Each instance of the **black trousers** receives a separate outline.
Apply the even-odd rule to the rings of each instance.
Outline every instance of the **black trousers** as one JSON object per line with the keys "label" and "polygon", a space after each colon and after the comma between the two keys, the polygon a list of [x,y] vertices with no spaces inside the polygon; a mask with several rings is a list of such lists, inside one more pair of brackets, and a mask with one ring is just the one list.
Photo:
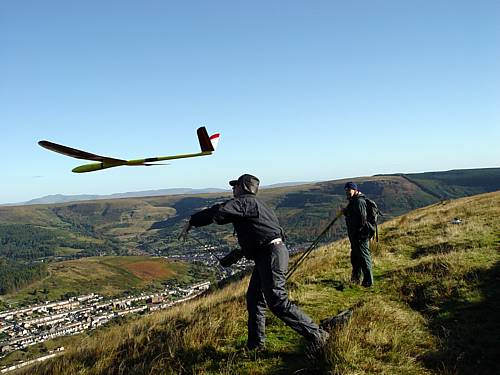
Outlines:
{"label": "black trousers", "polygon": [[317,324],[308,316],[295,305],[289,301],[285,285],[289,256],[287,247],[283,244],[268,246],[260,251],[255,261],[255,266],[249,284],[246,297],[247,301],[248,319],[248,346],[253,347],[264,344],[265,338],[265,313],[266,305],[271,311],[271,312],[283,321],[290,327],[310,341],[315,340],[320,337],[320,330]]}

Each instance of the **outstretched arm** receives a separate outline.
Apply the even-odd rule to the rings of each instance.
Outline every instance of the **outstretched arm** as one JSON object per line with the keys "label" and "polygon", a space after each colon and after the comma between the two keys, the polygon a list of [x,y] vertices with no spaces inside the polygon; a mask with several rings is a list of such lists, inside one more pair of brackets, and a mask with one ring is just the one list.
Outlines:
{"label": "outstretched arm", "polygon": [[186,241],[188,234],[192,227],[199,227],[203,226],[208,225],[214,222],[214,216],[218,209],[219,205],[215,205],[209,208],[198,212],[192,215],[188,221],[184,225],[178,238]]}

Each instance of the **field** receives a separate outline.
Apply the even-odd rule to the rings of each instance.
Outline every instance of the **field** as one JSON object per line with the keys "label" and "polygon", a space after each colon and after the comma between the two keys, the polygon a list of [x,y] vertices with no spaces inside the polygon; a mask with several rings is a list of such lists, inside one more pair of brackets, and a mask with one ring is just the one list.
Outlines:
{"label": "field", "polygon": [[[246,334],[245,289],[249,278],[234,282],[207,296],[163,312],[151,315],[130,323],[98,332],[95,336],[70,346],[63,356],[26,370],[26,374],[179,374],[343,374],[500,374],[499,356],[500,310],[500,191],[452,201],[444,201],[389,220],[380,227],[380,242],[373,244],[375,287],[367,289],[350,283],[349,243],[344,239],[315,250],[289,282],[290,297],[317,321],[349,308],[353,310],[352,318],[346,325],[333,330],[325,351],[320,357],[312,359],[305,354],[303,340],[271,314],[267,315],[267,350],[257,353],[245,351]],[[461,225],[451,224],[455,216],[463,220]]]}
{"label": "field", "polygon": [[181,262],[172,262],[160,257],[132,256],[123,257],[113,256],[104,256],[102,257],[92,257],[75,260],[59,262],[49,264],[49,276],[30,285],[17,293],[4,296],[4,300],[8,302],[46,300],[58,300],[64,296],[79,295],[94,292],[107,296],[117,295],[136,290],[142,290],[155,286],[159,286],[162,281],[174,279],[180,280],[185,279],[190,266]]}

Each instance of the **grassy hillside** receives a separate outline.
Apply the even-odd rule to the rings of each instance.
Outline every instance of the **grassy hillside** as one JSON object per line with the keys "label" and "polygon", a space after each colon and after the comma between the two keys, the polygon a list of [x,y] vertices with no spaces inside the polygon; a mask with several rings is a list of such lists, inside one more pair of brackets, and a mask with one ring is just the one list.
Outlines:
{"label": "grassy hillside", "polygon": [[[52,257],[74,257],[104,254],[113,255],[136,254],[164,254],[180,250],[176,236],[183,221],[197,210],[229,198],[230,194],[210,194],[169,196],[103,200],[61,204],[8,207],[0,207],[0,242],[6,237],[2,235],[2,226],[15,225],[19,231],[33,231],[35,227],[51,234],[40,246],[45,246]],[[376,201],[385,215],[385,219],[446,199],[492,191],[500,189],[500,168],[467,170],[406,175],[389,175],[355,178],[363,192]],[[343,188],[345,179],[312,184],[264,189],[258,195],[275,209],[291,244],[311,241],[331,218],[336,209],[346,203]],[[232,230],[220,227],[205,229],[208,234],[217,232],[219,238],[230,238]],[[345,233],[341,230],[331,233],[330,240],[342,237]]]}
{"label": "grassy hillside", "polygon": [[441,199],[452,199],[487,192],[491,192],[500,190],[499,168],[484,168],[482,169],[467,170],[465,174],[463,170],[455,170],[440,172],[433,172],[410,174],[401,174],[401,176],[416,184],[424,191]]}
{"label": "grassy hillside", "polygon": [[15,303],[22,300],[24,303],[48,300],[58,300],[65,296],[73,296],[96,292],[100,294],[110,296],[119,295],[125,292],[131,292],[156,287],[161,287],[161,281],[174,280],[189,282],[190,265],[182,262],[170,262],[163,258],[157,258],[141,256],[130,256],[128,257],[92,257],[75,260],[51,263],[48,267],[48,276],[31,284],[27,287],[18,292],[6,295],[1,298],[6,302]]}
{"label": "grassy hillside", "polygon": [[[272,315],[268,315],[267,330],[268,336],[267,351],[260,353],[247,353],[243,348],[246,336],[245,290],[248,278],[235,282],[209,295],[165,312],[155,314],[125,325],[97,332],[76,345],[71,345],[63,356],[21,372],[27,374],[190,374],[194,373],[217,374],[315,374],[319,373],[348,374],[499,374],[500,294],[500,191],[452,201],[441,202],[389,220],[381,228],[381,242],[373,244],[375,279],[375,287],[370,289],[350,285],[349,245],[344,239],[316,250],[295,274],[289,285],[291,298],[317,320],[333,315],[349,307],[354,307],[353,317],[347,325],[333,332],[324,355],[315,361],[306,357],[302,339]],[[450,222],[456,216],[464,222],[458,226]]]}

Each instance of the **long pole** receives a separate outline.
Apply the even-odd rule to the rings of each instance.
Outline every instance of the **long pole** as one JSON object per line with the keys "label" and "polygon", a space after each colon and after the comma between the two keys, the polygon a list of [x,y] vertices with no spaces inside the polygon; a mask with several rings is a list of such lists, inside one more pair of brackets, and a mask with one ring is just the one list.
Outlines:
{"label": "long pole", "polygon": [[200,240],[193,236],[190,237],[193,239],[200,245],[207,250],[213,256],[219,261],[221,260],[215,253],[211,251],[210,246],[210,245],[205,244],[200,241]]}
{"label": "long pole", "polygon": [[292,267],[288,271],[286,276],[286,280],[288,280],[302,263],[305,259],[312,251],[318,244],[321,239],[335,223],[342,215],[344,211],[339,211],[335,217],[328,225],[313,242]]}

